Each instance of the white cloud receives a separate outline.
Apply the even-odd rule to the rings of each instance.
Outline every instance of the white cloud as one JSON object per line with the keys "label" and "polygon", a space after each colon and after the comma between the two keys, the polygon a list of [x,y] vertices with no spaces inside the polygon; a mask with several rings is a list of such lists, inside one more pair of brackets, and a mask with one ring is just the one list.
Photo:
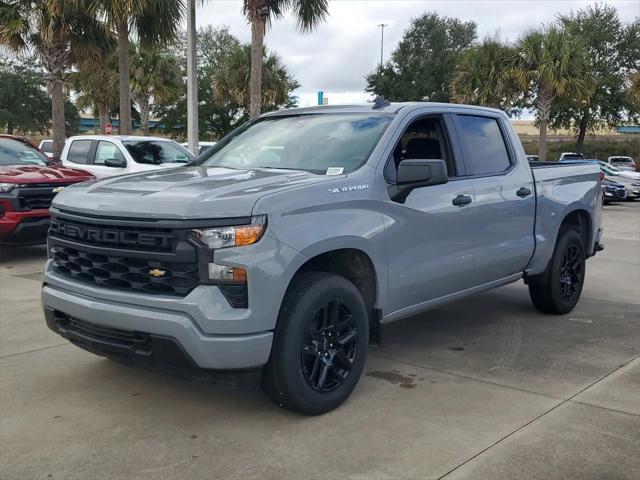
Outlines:
{"label": "white cloud", "polygon": [[[332,0],[330,4],[330,16],[317,30],[309,34],[300,34],[291,15],[273,23],[265,38],[265,46],[278,52],[289,69],[303,86],[295,92],[303,106],[316,104],[317,90],[323,90],[331,104],[364,102],[371,98],[364,92],[366,75],[376,67],[380,58],[380,22],[390,25],[385,29],[385,59],[401,38],[411,19],[427,11],[435,11],[441,15],[456,17],[465,21],[474,20],[478,25],[478,37],[499,33],[502,38],[514,42],[523,31],[554,21],[559,13],[566,13],[585,7],[594,2],[571,0],[495,0],[431,1],[387,0]],[[250,28],[241,12],[242,2],[231,0],[210,0],[197,9],[197,24],[229,25],[231,32],[244,42],[250,42]],[[640,0],[619,0],[607,2],[617,7],[622,19],[630,21],[640,15]]]}

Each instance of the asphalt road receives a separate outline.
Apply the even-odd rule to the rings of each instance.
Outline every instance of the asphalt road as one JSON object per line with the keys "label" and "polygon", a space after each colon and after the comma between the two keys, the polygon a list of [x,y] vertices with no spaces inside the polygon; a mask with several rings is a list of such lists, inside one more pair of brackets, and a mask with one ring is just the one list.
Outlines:
{"label": "asphalt road", "polygon": [[3,249],[0,280],[0,479],[135,479],[139,478],[320,479],[604,479],[640,479],[640,203],[609,205],[605,210],[605,251],[587,263],[588,281],[579,306],[570,315],[554,317],[536,313],[521,282],[385,327],[382,347],[371,350],[365,375],[349,401],[339,409],[321,417],[305,417],[274,407],[261,393],[255,376],[189,381],[154,372],[127,367],[86,353],[47,330],[39,305],[40,274],[45,248]]}

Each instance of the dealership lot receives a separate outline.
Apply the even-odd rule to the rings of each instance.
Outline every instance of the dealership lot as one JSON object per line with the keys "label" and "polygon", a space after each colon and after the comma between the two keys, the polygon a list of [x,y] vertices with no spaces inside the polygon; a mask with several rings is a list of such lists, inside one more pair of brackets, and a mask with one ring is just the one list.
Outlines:
{"label": "dealership lot", "polygon": [[256,375],[217,376],[188,380],[120,365],[82,351],[47,330],[39,305],[40,277],[45,247],[3,249],[0,275],[0,479],[57,478],[231,478],[235,479],[294,478],[415,479],[438,478],[579,478],[634,479],[640,471],[640,309],[640,202],[605,206],[604,222],[606,250],[587,263],[588,278],[583,296],[574,313],[559,317],[545,316],[533,310],[525,285],[518,283],[385,327],[382,346],[371,349],[365,375],[351,398],[339,409],[321,417],[305,417],[274,407],[261,393]]}

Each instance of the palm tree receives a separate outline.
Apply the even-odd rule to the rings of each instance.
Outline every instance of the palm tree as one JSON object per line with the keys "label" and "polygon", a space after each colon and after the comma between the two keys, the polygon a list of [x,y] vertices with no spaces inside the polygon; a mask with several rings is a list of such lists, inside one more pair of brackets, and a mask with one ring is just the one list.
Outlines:
{"label": "palm tree", "polygon": [[[251,97],[250,79],[252,75],[252,46],[247,44],[236,48],[232,53],[225,57],[214,74],[213,79],[213,85],[216,102],[231,108],[238,106],[244,109],[246,115],[250,111]],[[301,85],[290,75],[275,52],[268,52],[263,47],[263,54],[260,62],[262,69],[261,75],[262,81],[260,110],[269,111],[289,105],[292,101],[290,93]]]}
{"label": "palm tree", "polygon": [[552,106],[556,98],[564,96],[572,96],[578,100],[587,96],[592,86],[585,65],[585,51],[582,45],[573,37],[566,32],[556,27],[549,27],[544,30],[537,30],[526,33],[518,42],[518,55],[513,73],[516,82],[530,101],[536,112],[540,135],[539,142],[539,157],[542,162],[546,159],[547,147],[547,130]]}
{"label": "palm tree", "polygon": [[468,49],[461,54],[452,78],[450,86],[452,100],[455,102],[488,106],[494,108],[505,109],[511,105],[517,90],[513,79],[513,66],[517,55],[515,49],[503,43],[499,39],[485,38],[481,43]]}
{"label": "palm tree", "polygon": [[113,52],[104,56],[101,61],[82,66],[79,70],[69,73],[67,78],[73,89],[78,95],[76,99],[76,105],[80,108],[88,108],[92,110],[95,116],[97,112],[100,124],[100,133],[105,134],[105,126],[109,119],[110,113],[118,110],[118,85],[117,54]]}
{"label": "palm tree", "polygon": [[119,114],[120,134],[126,135],[131,133],[132,128],[131,111],[131,91],[129,65],[129,35],[132,30],[136,31],[141,42],[156,43],[173,40],[178,31],[184,10],[184,2],[180,0],[93,0],[92,5],[105,15],[109,23],[117,35],[119,86]]}
{"label": "palm tree", "polygon": [[131,80],[133,101],[138,105],[143,133],[149,135],[149,123],[151,115],[152,106],[171,102],[178,99],[184,88],[184,84],[180,75],[180,67],[175,58],[163,53],[156,47],[150,47],[146,48],[139,44],[131,47],[130,63],[132,72]]}
{"label": "palm tree", "polygon": [[66,72],[72,64],[81,65],[98,59],[101,51],[100,45],[108,40],[108,32],[103,24],[98,21],[93,10],[80,0],[43,0],[36,2],[29,0],[0,0],[0,44],[16,52],[20,52],[31,49],[38,55],[45,69],[52,106],[53,155],[59,157],[64,146],[65,136],[65,94],[64,89]]}
{"label": "palm tree", "polygon": [[287,11],[291,10],[297,19],[297,26],[300,31],[307,32],[316,28],[326,17],[328,13],[328,0],[244,0],[243,11],[250,23],[252,32],[251,53],[250,100],[250,119],[260,115],[262,100],[261,101],[263,45],[266,26],[273,19],[280,19]]}

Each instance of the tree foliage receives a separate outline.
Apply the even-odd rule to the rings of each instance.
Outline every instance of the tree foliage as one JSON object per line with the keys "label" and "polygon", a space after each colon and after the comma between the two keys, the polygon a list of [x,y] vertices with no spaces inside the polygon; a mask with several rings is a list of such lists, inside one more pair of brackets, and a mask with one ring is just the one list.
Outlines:
{"label": "tree foliage", "polygon": [[574,128],[578,136],[577,148],[581,151],[586,133],[595,129],[604,124],[611,126],[617,125],[630,114],[640,113],[627,94],[627,80],[630,73],[638,70],[640,63],[640,18],[629,24],[622,23],[615,6],[596,4],[576,12],[559,17],[559,24],[569,35],[579,40],[585,47],[585,67],[592,82],[591,92],[585,99],[577,99],[572,96],[563,96],[554,105],[551,115],[552,127]]}
{"label": "tree foliage", "polygon": [[[222,105],[229,106],[238,106],[244,109],[245,114],[249,111],[250,103],[251,45],[244,45],[235,49],[231,54],[226,57],[214,74],[213,79],[214,94],[217,102]],[[265,49],[263,53],[262,68],[262,97],[261,111],[272,111],[282,107],[291,106],[295,101],[291,95],[292,91],[299,88],[300,84],[289,73],[277,54],[273,52],[269,52]]]}
{"label": "tree foliage", "polygon": [[117,37],[119,84],[119,122],[121,134],[130,134],[132,129],[131,110],[131,97],[129,47],[129,39],[131,31],[136,34],[140,42],[147,45],[154,44],[166,43],[174,40],[184,13],[184,2],[180,0],[92,0],[87,2],[105,18]]}
{"label": "tree foliage", "polygon": [[149,134],[149,123],[153,113],[164,105],[169,104],[179,98],[181,93],[185,88],[184,81],[180,74],[178,59],[153,46],[146,47],[140,44],[133,44],[130,48],[131,83],[132,87],[132,98],[138,108],[142,129],[145,134]]}
{"label": "tree foliage", "polygon": [[251,119],[261,112],[261,99],[262,77],[263,70],[262,63],[264,56],[264,38],[266,26],[271,24],[272,20],[282,18],[287,11],[291,11],[296,18],[298,29],[303,32],[313,31],[328,16],[328,0],[243,0],[243,11],[251,25],[252,36],[250,56],[251,62],[249,112]]}
{"label": "tree foliage", "polygon": [[[217,140],[248,119],[249,113],[250,46],[240,44],[238,39],[229,33],[228,27],[207,27],[199,30],[197,45],[198,67],[198,85],[200,138],[204,140]],[[273,53],[265,53],[263,71],[265,99],[262,106],[266,111],[295,105],[291,94],[299,85],[282,64],[278,56]],[[178,100],[161,108],[161,120],[167,129],[176,135],[184,137],[186,133],[186,91]],[[186,49],[186,39],[182,38],[172,49],[172,55],[181,60],[181,67],[184,77],[186,69],[185,53]]]}
{"label": "tree foliage", "polygon": [[90,4],[80,0],[0,0],[0,44],[16,52],[23,52],[30,49],[38,56],[45,69],[51,101],[51,111],[54,155],[59,156],[63,148],[65,137],[65,96],[64,92],[65,76],[70,66],[96,61],[100,58],[100,45],[110,39],[104,25]]}
{"label": "tree foliage", "polygon": [[535,110],[540,129],[539,160],[546,160],[546,136],[552,108],[558,99],[571,96],[578,101],[583,101],[591,94],[592,82],[586,67],[584,46],[579,40],[558,27],[553,26],[543,29],[530,31],[521,37],[517,45],[518,55],[513,72],[515,81],[523,94],[525,105]]}
{"label": "tree foliage", "polygon": [[517,58],[517,50],[512,46],[505,44],[498,38],[485,38],[482,42],[467,49],[460,55],[450,84],[451,98],[454,102],[478,105],[482,105],[505,110],[514,110],[514,101],[520,95],[514,77],[513,69]]}
{"label": "tree foliage", "polygon": [[10,134],[16,133],[25,134],[46,132],[50,126],[50,101],[46,93],[45,82],[41,71],[34,64],[33,60],[22,62],[6,60],[0,60],[0,129]]}
{"label": "tree foliage", "polygon": [[367,84],[366,91],[379,95],[383,95],[388,99],[395,101],[429,101],[446,102],[450,101],[450,83],[459,55],[471,46],[477,35],[475,22],[463,22],[456,18],[440,17],[437,13],[431,12],[414,19],[387,63],[369,74],[366,78]]}

